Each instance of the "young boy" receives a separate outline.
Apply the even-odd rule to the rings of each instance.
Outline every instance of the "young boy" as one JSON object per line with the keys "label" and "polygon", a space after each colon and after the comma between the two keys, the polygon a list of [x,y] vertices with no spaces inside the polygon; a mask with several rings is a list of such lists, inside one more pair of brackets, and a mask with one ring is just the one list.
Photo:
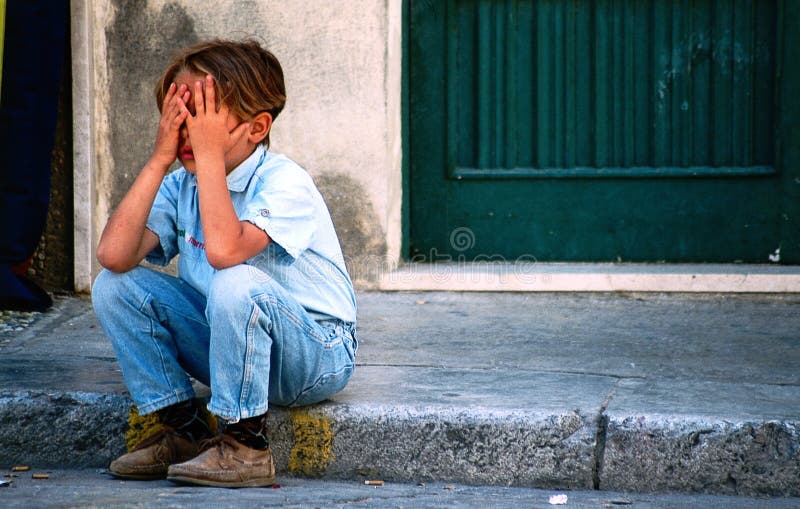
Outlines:
{"label": "young boy", "polygon": [[[292,406],[312,404],[332,396],[345,386],[354,368],[356,307],[355,296],[329,212],[310,176],[289,158],[268,151],[270,128],[286,102],[283,72],[276,58],[254,41],[236,42],[215,40],[187,48],[169,65],[157,86],[156,95],[161,115],[153,153],[106,225],[97,249],[98,260],[105,269],[93,284],[93,304],[100,323],[113,344],[127,386],[142,416],[157,411],[164,429],[110,464],[112,475],[138,479],[166,478],[180,482],[227,487],[272,485],[275,481],[273,462],[266,435],[267,403]],[[221,433],[200,445],[212,436],[195,406],[190,376],[212,388],[208,410],[219,417]],[[138,265],[142,259],[164,266],[179,253],[179,279]],[[167,175],[176,156],[184,166]]]}

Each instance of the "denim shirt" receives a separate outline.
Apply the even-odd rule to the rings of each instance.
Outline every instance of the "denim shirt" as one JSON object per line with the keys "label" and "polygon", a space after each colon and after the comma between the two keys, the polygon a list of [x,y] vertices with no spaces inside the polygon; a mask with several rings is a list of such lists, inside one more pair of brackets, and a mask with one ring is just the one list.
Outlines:
{"label": "denim shirt", "polygon": [[[337,319],[351,323],[356,322],[356,300],[351,280],[347,272],[342,251],[327,206],[308,173],[288,158],[258,146],[254,152],[227,176],[227,184],[235,211],[240,220],[250,222],[266,232],[271,240],[266,249],[245,262],[259,269],[275,280],[306,309],[315,320]],[[200,217],[196,176],[181,168],[165,177],[154,202],[146,226],[159,237],[160,245],[147,255],[147,261],[164,266],[179,253],[179,277],[205,296],[215,270],[207,261]]]}

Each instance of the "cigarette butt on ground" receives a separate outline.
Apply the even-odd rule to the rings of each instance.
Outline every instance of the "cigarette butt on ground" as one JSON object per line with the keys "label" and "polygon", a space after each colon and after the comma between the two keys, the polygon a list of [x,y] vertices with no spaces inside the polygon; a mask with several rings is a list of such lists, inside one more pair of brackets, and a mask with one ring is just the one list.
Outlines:
{"label": "cigarette butt on ground", "polygon": [[13,472],[27,471],[31,468],[29,466],[25,465],[16,465],[18,466],[13,466],[12,469]]}
{"label": "cigarette butt on ground", "polygon": [[382,486],[384,485],[384,481],[382,480],[366,480],[364,481],[365,485],[376,486]]}
{"label": "cigarette butt on ground", "polygon": [[49,474],[43,473],[35,473],[31,475],[33,479],[49,479]]}

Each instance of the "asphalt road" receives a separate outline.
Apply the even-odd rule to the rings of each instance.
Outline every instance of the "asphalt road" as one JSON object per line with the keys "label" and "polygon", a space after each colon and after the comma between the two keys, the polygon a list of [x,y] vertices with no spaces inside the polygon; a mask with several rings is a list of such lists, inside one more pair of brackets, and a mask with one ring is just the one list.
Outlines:
{"label": "asphalt road", "polygon": [[[177,485],[167,481],[123,481],[111,478],[102,470],[46,470],[33,468],[29,471],[17,473],[18,477],[1,477],[0,481],[11,481],[10,485],[0,488],[0,506],[7,508],[142,508],[146,507],[181,508],[211,507],[218,508],[236,507],[393,508],[430,508],[449,507],[556,508],[577,509],[600,508],[642,509],[649,508],[706,508],[710,509],[789,508],[800,507],[800,498],[757,498],[699,495],[647,494],[628,494],[600,491],[558,491],[523,488],[484,487],[437,483],[419,484],[405,484],[387,483],[381,486],[367,486],[361,481],[327,481],[279,477],[280,488],[221,489]],[[549,498],[561,494],[567,495],[566,505],[550,505]],[[32,479],[33,474],[48,474],[48,479]],[[11,476],[11,470],[3,472]]]}

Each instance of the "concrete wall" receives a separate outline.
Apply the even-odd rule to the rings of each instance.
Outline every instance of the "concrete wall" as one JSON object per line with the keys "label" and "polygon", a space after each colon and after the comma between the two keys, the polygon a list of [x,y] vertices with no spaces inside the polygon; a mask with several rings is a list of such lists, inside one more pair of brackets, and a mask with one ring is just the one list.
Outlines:
{"label": "concrete wall", "polygon": [[158,118],[152,87],[175,49],[209,38],[259,38],[279,58],[284,68],[288,95],[287,106],[273,127],[272,149],[290,156],[309,171],[328,202],[353,277],[362,288],[372,284],[386,265],[400,259],[401,158],[400,113],[401,0],[76,0],[72,2],[74,82],[73,101],[75,120],[76,288],[86,290],[99,269],[92,253],[106,220],[150,154]]}

